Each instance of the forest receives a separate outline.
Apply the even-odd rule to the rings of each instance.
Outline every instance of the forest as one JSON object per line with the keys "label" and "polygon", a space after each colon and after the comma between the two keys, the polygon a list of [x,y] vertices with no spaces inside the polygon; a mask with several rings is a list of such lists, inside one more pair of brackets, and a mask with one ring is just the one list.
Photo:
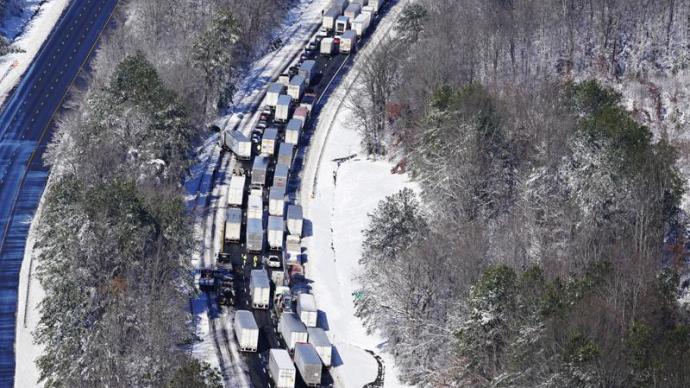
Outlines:
{"label": "forest", "polygon": [[232,89],[244,66],[268,49],[271,30],[288,4],[275,0],[246,1],[224,0],[135,0],[119,4],[114,26],[99,49],[83,87],[72,90],[70,100],[45,158],[53,170],[38,219],[37,273],[46,294],[40,306],[41,319],[34,338],[46,349],[38,362],[43,386],[49,387],[142,386],[171,387],[222,387],[219,372],[192,358],[187,349],[195,339],[188,304],[194,293],[189,257],[196,244],[182,186],[194,157],[194,148],[209,133],[204,123],[231,103]]}
{"label": "forest", "polygon": [[669,139],[669,132],[687,133],[683,122],[670,116],[647,118],[644,113],[657,108],[636,100],[629,90],[653,74],[672,83],[687,68],[687,20],[690,4],[682,1],[638,2],[568,0],[557,2],[467,1],[462,8],[450,0],[421,1],[406,5],[391,41],[366,59],[358,98],[365,103],[355,112],[363,133],[363,147],[374,157],[387,157],[404,167],[421,188],[419,193],[407,189],[383,200],[370,215],[358,275],[364,297],[357,302],[357,312],[370,330],[377,330],[386,338],[385,348],[393,354],[406,382],[427,386],[512,387],[683,387],[690,378],[690,310],[680,302],[682,277],[687,275],[688,261],[685,249],[687,218],[682,203],[687,185],[678,164],[679,150]]}

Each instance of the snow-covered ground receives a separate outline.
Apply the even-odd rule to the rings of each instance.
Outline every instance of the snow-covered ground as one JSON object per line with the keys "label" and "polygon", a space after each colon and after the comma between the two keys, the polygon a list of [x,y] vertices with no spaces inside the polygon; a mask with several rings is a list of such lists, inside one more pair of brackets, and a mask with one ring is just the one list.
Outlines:
{"label": "snow-covered ground", "polygon": [[[385,366],[384,387],[403,387],[392,355],[380,350],[384,341],[380,333],[368,333],[360,319],[355,316],[353,293],[360,288],[354,277],[360,269],[358,262],[361,255],[362,231],[368,223],[368,215],[382,199],[406,187],[418,189],[407,175],[391,174],[392,163],[384,160],[370,160],[363,156],[358,132],[352,126],[351,113],[347,101],[353,83],[358,82],[358,61],[383,38],[389,35],[402,5],[398,3],[380,23],[367,46],[361,51],[352,69],[332,95],[320,115],[305,167],[300,194],[300,201],[304,207],[306,236],[303,241],[306,251],[306,275],[311,280],[318,307],[321,311],[319,324],[326,330],[335,347],[333,377],[341,387],[358,388],[376,379],[379,364],[367,350],[373,351],[381,357]],[[333,160],[354,156],[341,164]]]}
{"label": "snow-covered ground", "polygon": [[[26,7],[26,11],[19,17],[8,18],[0,33],[10,38],[13,47],[23,52],[10,53],[0,58],[0,104],[2,104],[10,92],[18,83],[24,73],[28,68],[42,45],[49,35],[52,29],[70,2],[70,0],[47,0],[43,2],[35,0],[18,1],[22,7]],[[15,33],[23,31],[20,35],[14,38]],[[30,21],[25,18],[29,16],[34,16]]]}

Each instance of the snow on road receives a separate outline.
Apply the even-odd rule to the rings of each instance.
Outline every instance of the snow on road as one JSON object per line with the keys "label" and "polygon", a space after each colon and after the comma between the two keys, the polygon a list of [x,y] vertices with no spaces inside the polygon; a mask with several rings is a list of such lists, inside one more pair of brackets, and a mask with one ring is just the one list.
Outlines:
{"label": "snow on road", "polygon": [[[42,4],[24,30],[25,31],[12,42],[14,47],[24,52],[11,53],[4,56],[0,57],[0,105],[2,104],[13,88],[17,85],[25,71],[29,68],[35,56],[59,19],[63,12],[69,4],[71,0],[48,0]],[[25,20],[16,18],[8,21],[13,26],[6,26],[3,32],[12,35],[11,32],[19,28],[15,25],[26,21]],[[29,4],[25,7],[38,7],[38,4]]]}
{"label": "snow on road", "polygon": [[[335,347],[333,376],[339,387],[358,388],[375,380],[378,370],[378,362],[365,349],[372,350],[383,359],[385,368],[384,387],[405,387],[398,379],[398,372],[392,356],[381,350],[384,340],[380,333],[368,333],[361,320],[355,316],[353,293],[359,289],[355,276],[360,270],[359,262],[363,237],[362,230],[368,225],[368,215],[382,199],[406,187],[417,190],[417,186],[407,175],[391,174],[392,163],[384,160],[371,160],[362,155],[360,135],[353,126],[352,113],[347,104],[351,84],[358,82],[358,66],[356,62],[350,73],[329,98],[328,102],[321,112],[304,172],[300,201],[304,207],[306,236],[302,242],[306,249],[306,275],[311,280],[318,307],[321,312],[319,325],[324,327]],[[360,54],[365,54],[390,33],[390,28],[402,6],[398,3],[380,23],[367,46]],[[353,157],[340,163],[335,160]]]}

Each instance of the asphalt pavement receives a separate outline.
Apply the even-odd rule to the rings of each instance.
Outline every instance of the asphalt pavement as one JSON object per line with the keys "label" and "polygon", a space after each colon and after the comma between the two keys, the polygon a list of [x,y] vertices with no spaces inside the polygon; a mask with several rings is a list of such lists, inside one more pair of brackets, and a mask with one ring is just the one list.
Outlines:
{"label": "asphalt pavement", "polygon": [[0,387],[10,387],[14,385],[15,364],[15,328],[18,308],[17,298],[20,272],[29,228],[49,176],[49,168],[43,164],[43,154],[52,134],[53,120],[77,75],[89,57],[101,34],[110,19],[118,0],[72,0],[17,87],[9,97],[0,114]]}

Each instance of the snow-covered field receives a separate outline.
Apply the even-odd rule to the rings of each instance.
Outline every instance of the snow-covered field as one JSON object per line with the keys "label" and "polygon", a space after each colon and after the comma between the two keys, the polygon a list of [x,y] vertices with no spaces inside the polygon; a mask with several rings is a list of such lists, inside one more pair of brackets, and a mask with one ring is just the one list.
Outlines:
{"label": "snow-covered field", "polygon": [[[28,22],[21,34],[12,41],[12,46],[24,52],[11,53],[0,57],[0,104],[2,104],[10,92],[18,83],[21,77],[31,64],[34,57],[58,20],[70,2],[69,0],[48,0],[44,2],[26,0],[19,3],[28,10],[19,17],[8,18],[5,25],[0,33],[12,38],[16,32],[22,30],[22,25]],[[30,21],[26,20],[24,15],[35,15]]]}

